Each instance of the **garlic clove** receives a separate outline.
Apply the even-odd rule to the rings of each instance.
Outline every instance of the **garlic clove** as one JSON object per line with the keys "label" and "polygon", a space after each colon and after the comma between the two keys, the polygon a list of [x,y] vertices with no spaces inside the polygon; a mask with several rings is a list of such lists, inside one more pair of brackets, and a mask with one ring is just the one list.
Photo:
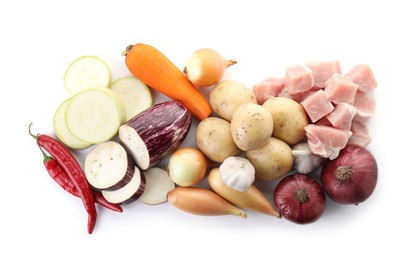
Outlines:
{"label": "garlic clove", "polygon": [[227,158],[226,158],[220,166],[219,169],[221,176],[222,181],[231,188],[241,192],[247,191],[253,183],[255,179],[255,170],[254,166],[250,162],[250,161],[245,158],[237,156],[232,156]]}

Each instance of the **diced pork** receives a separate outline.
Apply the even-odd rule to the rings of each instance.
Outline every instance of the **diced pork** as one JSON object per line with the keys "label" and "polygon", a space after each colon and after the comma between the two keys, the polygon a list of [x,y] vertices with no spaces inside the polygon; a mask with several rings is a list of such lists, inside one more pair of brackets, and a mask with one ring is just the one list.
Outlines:
{"label": "diced pork", "polygon": [[285,87],[287,92],[292,95],[310,90],[313,86],[313,78],[312,71],[308,68],[304,66],[298,65],[292,67],[288,67],[286,70],[286,74],[284,80]]}
{"label": "diced pork", "polygon": [[377,83],[375,79],[374,75],[369,65],[367,64],[359,64],[355,66],[346,74],[346,76],[351,78],[355,84],[359,85],[359,90],[363,92],[368,92],[373,89],[377,87]]}
{"label": "diced pork", "polygon": [[309,147],[313,153],[325,158],[328,158],[332,160],[338,157],[340,150],[344,148],[352,134],[352,131],[337,129],[333,127],[310,124],[305,127],[306,133]]}
{"label": "diced pork", "polygon": [[276,97],[282,90],[284,87],[284,82],[283,78],[277,78],[271,77],[253,85],[253,89],[252,89],[255,96],[258,104],[261,105],[267,100],[272,97]]}
{"label": "diced pork", "polygon": [[354,105],[358,110],[369,113],[374,114],[375,111],[376,101],[373,95],[371,95],[368,91],[367,93],[359,91],[355,94]]}
{"label": "diced pork", "polygon": [[330,101],[337,104],[344,102],[344,103],[353,104],[357,90],[358,90],[359,86],[353,82],[351,78],[345,77],[339,74],[333,74],[331,78],[326,82],[325,93],[326,98]]}
{"label": "diced pork", "polygon": [[365,112],[358,109],[356,114],[354,118],[353,117],[353,121],[356,121],[364,125],[368,123],[369,121],[373,116],[373,114],[371,113]]}
{"label": "diced pork", "polygon": [[371,141],[372,140],[369,134],[369,131],[367,126],[360,123],[354,120],[352,123],[351,132],[352,130],[353,135],[349,138],[348,143],[350,143],[358,145],[364,147],[366,147]]}
{"label": "diced pork", "polygon": [[285,97],[293,100],[299,103],[306,98],[311,94],[312,94],[317,91],[315,90],[313,90],[313,88],[307,91],[295,94],[289,94],[286,90],[286,88],[281,89],[283,90],[276,96],[283,97]]}
{"label": "diced pork", "polygon": [[355,116],[357,111],[356,107],[346,103],[341,103],[336,105],[334,110],[329,114],[325,117],[331,122],[332,126],[333,126],[339,129],[350,130],[354,116]]}
{"label": "diced pork", "polygon": [[317,90],[317,91],[310,95],[302,101],[300,103],[303,107],[311,120],[314,123],[328,114],[334,109],[334,106],[326,99],[325,94],[323,90]]}
{"label": "diced pork", "polygon": [[331,122],[328,120],[326,116],[322,118],[316,122],[315,121],[315,125],[331,126],[331,127],[333,126]]}
{"label": "diced pork", "polygon": [[305,66],[309,68],[312,72],[313,77],[314,81],[314,86],[320,88],[325,88],[325,82],[332,77],[333,74],[338,73],[336,74],[341,74],[341,69],[340,62],[336,60],[331,60],[333,61],[313,61],[305,63]]}

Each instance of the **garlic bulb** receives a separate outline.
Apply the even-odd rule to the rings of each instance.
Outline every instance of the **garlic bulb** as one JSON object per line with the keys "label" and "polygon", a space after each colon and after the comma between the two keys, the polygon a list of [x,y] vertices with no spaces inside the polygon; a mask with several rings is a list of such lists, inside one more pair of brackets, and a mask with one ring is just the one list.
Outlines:
{"label": "garlic bulb", "polygon": [[208,87],[215,84],[220,81],[224,73],[225,69],[237,62],[234,60],[227,60],[221,56],[218,52],[212,49],[208,48],[203,48],[195,51],[188,59],[185,66],[184,71],[188,78],[195,86],[200,87]]}
{"label": "garlic bulb", "polygon": [[226,158],[220,166],[219,169],[222,181],[231,188],[241,192],[247,191],[253,183],[255,179],[255,170],[254,166],[250,162],[250,161],[245,158],[240,157],[236,156],[232,156],[227,158]]}
{"label": "garlic bulb", "polygon": [[294,145],[292,149],[292,153],[294,157],[294,160],[293,167],[298,173],[307,174],[312,172],[318,168],[322,163],[324,159],[321,157],[317,155],[312,153],[307,143],[297,143],[299,144]]}

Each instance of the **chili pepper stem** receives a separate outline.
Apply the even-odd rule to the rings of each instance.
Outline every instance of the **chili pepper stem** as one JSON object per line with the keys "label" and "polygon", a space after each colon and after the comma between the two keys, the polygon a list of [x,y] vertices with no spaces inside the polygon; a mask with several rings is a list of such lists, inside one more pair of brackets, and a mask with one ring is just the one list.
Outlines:
{"label": "chili pepper stem", "polygon": [[37,142],[39,134],[35,135],[31,132],[31,127],[33,123],[32,122],[29,124],[29,128],[28,131],[29,129],[29,133]]}

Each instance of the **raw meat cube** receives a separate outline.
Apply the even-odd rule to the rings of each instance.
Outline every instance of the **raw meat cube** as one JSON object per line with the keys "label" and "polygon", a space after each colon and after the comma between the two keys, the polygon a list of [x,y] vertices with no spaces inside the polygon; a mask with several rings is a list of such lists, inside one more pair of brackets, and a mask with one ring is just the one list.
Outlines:
{"label": "raw meat cube", "polygon": [[289,94],[284,87],[283,90],[277,95],[280,97],[285,97],[293,100],[299,103],[306,98],[311,94],[312,94],[317,91],[312,89],[304,92],[303,92],[295,94]]}
{"label": "raw meat cube", "polygon": [[351,78],[345,77],[339,74],[333,74],[333,76],[326,82],[325,93],[327,99],[332,102],[338,104],[343,102],[353,104],[357,90],[358,90],[359,86],[353,82]]}
{"label": "raw meat cube", "polygon": [[352,125],[351,130],[353,134],[352,135],[349,139],[348,142],[349,143],[355,144],[364,147],[366,147],[371,141],[372,140],[369,134],[369,131],[367,126],[360,123],[354,120],[352,123]]}
{"label": "raw meat cube", "polygon": [[369,135],[369,130],[367,126],[367,125],[362,124],[359,122],[355,120],[353,120],[352,123],[351,130],[353,134],[362,134]]}
{"label": "raw meat cube", "polygon": [[347,130],[337,129],[333,127],[310,124],[305,127],[306,133],[309,147],[313,153],[325,158],[328,158],[332,160],[338,157],[340,150],[344,148],[352,134],[352,132]]}
{"label": "raw meat cube", "polygon": [[374,114],[376,103],[374,96],[372,96],[369,92],[365,93],[365,92],[358,91],[356,94],[354,102],[354,105],[358,110],[369,113]]}
{"label": "raw meat cube", "polygon": [[325,88],[325,82],[332,77],[333,74],[338,73],[336,74],[341,74],[341,69],[340,62],[336,60],[332,60],[334,61],[313,61],[305,63],[305,66],[311,69],[314,81],[314,86],[320,88]]}
{"label": "raw meat cube", "polygon": [[373,89],[377,87],[377,83],[375,79],[374,75],[369,65],[367,64],[359,64],[355,66],[345,75],[353,80],[353,82],[359,85],[359,90],[363,92],[368,92]]}
{"label": "raw meat cube", "polygon": [[315,121],[315,125],[331,126],[333,126],[331,122],[328,120],[326,116],[322,118],[316,122]]}
{"label": "raw meat cube", "polygon": [[286,90],[290,94],[295,94],[299,93],[304,92],[311,89],[313,86],[313,78],[312,71],[308,68],[300,65],[296,65],[292,67],[288,67],[286,70],[286,73],[284,81]]}
{"label": "raw meat cube", "polygon": [[371,113],[365,112],[358,109],[354,118],[353,117],[353,121],[356,121],[364,125],[368,123],[368,121],[372,118],[373,114]]}
{"label": "raw meat cube", "polygon": [[253,85],[253,89],[252,89],[255,96],[258,104],[261,105],[268,99],[272,97],[276,97],[282,90],[284,87],[284,80],[280,78],[277,78],[271,77]]}
{"label": "raw meat cube", "polygon": [[337,105],[336,105],[334,110],[329,114],[326,117],[331,123],[334,127],[341,129],[348,130],[350,130],[352,123],[352,121],[357,111],[356,107],[346,103],[341,103]]}
{"label": "raw meat cube", "polygon": [[334,107],[326,98],[323,90],[317,90],[317,91],[310,95],[302,101],[300,103],[304,108],[309,117],[313,123],[317,121],[328,114],[332,111],[333,111]]}

